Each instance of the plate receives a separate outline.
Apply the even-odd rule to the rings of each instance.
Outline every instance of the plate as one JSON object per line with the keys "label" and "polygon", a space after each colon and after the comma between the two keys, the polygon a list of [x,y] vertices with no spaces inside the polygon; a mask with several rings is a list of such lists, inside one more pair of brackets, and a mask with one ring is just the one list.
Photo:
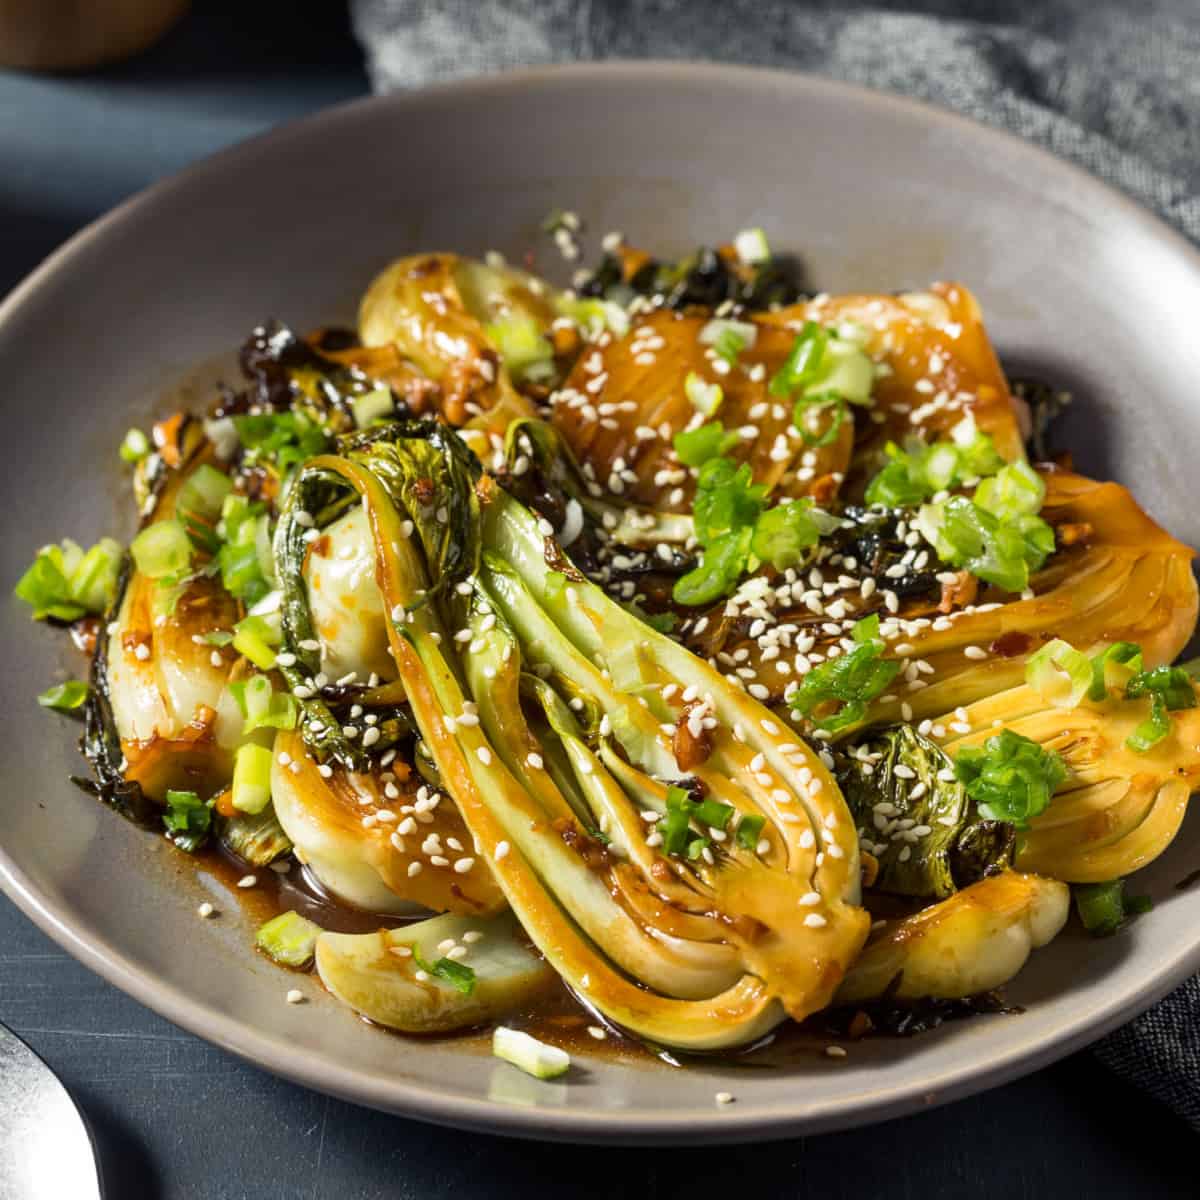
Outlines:
{"label": "plate", "polygon": [[[1183,540],[1200,544],[1200,514],[1189,485],[1200,451],[1199,255],[1178,235],[1090,177],[1015,139],[915,103],[804,76],[731,67],[644,63],[538,70],[350,104],[245,143],[147,191],[73,238],[0,307],[0,400],[7,451],[0,501],[6,520],[0,576],[11,584],[43,541],[131,534],[115,449],[126,428],[190,389],[203,402],[195,368],[229,353],[255,323],[276,314],[299,328],[350,315],[367,280],[392,257],[422,249],[499,250],[516,259],[536,248],[540,269],[570,274],[538,226],[555,206],[584,213],[594,238],[616,228],[638,243],[674,254],[756,224],[803,258],[811,281],[828,291],[897,289],[959,277],[980,295],[990,330],[1009,367],[1045,374],[1076,393],[1066,436],[1083,470],[1126,481],[1154,515]],[[446,1124],[545,1139],[642,1142],[759,1140],[874,1121],[993,1086],[1072,1051],[1137,1013],[1200,965],[1200,892],[1172,886],[1200,862],[1200,822],[1189,820],[1170,851],[1139,879],[1158,905],[1122,937],[1097,942],[1069,932],[1034,958],[1009,993],[1027,1011],[947,1025],[919,1039],[855,1043],[844,1061],[807,1053],[786,1070],[690,1067],[586,1055],[565,1081],[540,1083],[489,1057],[478,1041],[412,1042],[365,1025],[306,979],[302,1006],[283,1001],[294,980],[255,956],[236,894],[73,788],[75,729],[35,706],[34,693],[78,664],[54,632],[33,626],[13,599],[2,604],[5,756],[0,764],[0,885],[34,921],[85,964],[177,1024],[285,1077],[363,1104]],[[195,914],[205,898],[222,913],[208,922]]]}

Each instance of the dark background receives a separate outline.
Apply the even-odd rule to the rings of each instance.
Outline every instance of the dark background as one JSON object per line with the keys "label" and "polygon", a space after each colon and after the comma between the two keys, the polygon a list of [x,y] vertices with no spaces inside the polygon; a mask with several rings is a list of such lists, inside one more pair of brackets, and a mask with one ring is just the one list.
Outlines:
{"label": "dark background", "polygon": [[[168,1024],[78,965],[0,897],[0,1018],[31,1044],[63,1078],[93,1126],[110,1198],[248,1198],[525,1197],[557,1193],[575,1197],[727,1197],[920,1198],[1196,1197],[1200,1192],[1195,1135],[1171,1113],[1113,1077],[1085,1052],[1016,1083],[929,1113],[864,1130],[756,1147],[625,1150],[545,1146],[443,1130],[365,1110],[281,1082]],[[130,64],[83,76],[36,76],[0,72],[0,296],[78,228],[143,186],[211,152],[287,119],[366,92],[368,84],[341,5],[262,0],[220,4],[209,0],[151,52]]]}

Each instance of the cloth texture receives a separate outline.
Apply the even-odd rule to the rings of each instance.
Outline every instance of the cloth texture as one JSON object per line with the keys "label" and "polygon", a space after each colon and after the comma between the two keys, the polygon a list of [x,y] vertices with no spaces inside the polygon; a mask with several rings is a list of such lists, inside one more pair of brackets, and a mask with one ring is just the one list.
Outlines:
{"label": "cloth texture", "polygon": [[[377,92],[520,67],[573,61],[642,58],[724,61],[803,70],[921,99],[1030,139],[1123,190],[1200,243],[1200,0],[933,0],[829,3],[794,0],[353,0],[354,28],[367,53],[368,72]],[[1095,1052],[1109,1067],[1163,1101],[1200,1130],[1200,977],[1195,977],[1145,1014],[1099,1042]]]}

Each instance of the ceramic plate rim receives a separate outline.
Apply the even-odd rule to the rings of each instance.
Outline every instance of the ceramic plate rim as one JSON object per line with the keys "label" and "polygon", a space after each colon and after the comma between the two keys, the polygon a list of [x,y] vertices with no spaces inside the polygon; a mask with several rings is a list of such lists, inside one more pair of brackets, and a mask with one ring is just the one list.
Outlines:
{"label": "ceramic plate rim", "polygon": [[[734,1105],[720,1112],[681,1108],[668,1113],[521,1108],[397,1080],[381,1085],[356,1071],[309,1061],[281,1040],[205,1006],[137,964],[111,943],[95,944],[73,930],[64,907],[42,895],[4,847],[0,846],[0,887],[40,929],[92,971],[178,1026],[278,1075],[318,1091],[394,1113],[449,1126],[539,1140],[661,1144],[701,1134],[710,1141],[728,1143],[771,1139],[857,1126],[944,1103],[998,1085],[1066,1056],[1146,1009],[1200,967],[1200,935],[1161,966],[1101,1006],[1080,1012],[1057,1036],[1029,1042],[1015,1038],[986,1060],[976,1059],[934,1081],[925,1076],[866,1100],[798,1102],[791,1105]],[[1077,167],[1009,133],[909,98],[809,74],[744,66],[669,60],[618,61],[533,68],[431,85],[408,92],[364,97],[328,108],[228,147],[142,190],[76,233],[12,290],[0,305],[0,328],[17,319],[24,305],[43,287],[70,270],[77,256],[198,179],[220,174],[269,147],[355,121],[363,108],[421,106],[444,96],[485,100],[488,96],[529,87],[568,87],[599,81],[611,86],[624,78],[670,86],[673,80],[708,76],[713,86],[758,84],[790,89],[798,95],[824,93],[858,106],[901,109],[928,126],[955,129],[984,144],[994,144],[1075,189],[1082,189],[1185,259],[1200,279],[1200,253],[1185,237],[1130,198]]]}

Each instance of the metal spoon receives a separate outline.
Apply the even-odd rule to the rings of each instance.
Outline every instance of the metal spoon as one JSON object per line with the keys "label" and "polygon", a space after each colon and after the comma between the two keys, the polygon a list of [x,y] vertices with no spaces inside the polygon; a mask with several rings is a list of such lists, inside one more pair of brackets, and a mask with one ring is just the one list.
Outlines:
{"label": "metal spoon", "polygon": [[102,1193],[94,1149],[86,1124],[67,1091],[45,1063],[9,1030],[0,1024],[0,1200],[101,1200]]}

